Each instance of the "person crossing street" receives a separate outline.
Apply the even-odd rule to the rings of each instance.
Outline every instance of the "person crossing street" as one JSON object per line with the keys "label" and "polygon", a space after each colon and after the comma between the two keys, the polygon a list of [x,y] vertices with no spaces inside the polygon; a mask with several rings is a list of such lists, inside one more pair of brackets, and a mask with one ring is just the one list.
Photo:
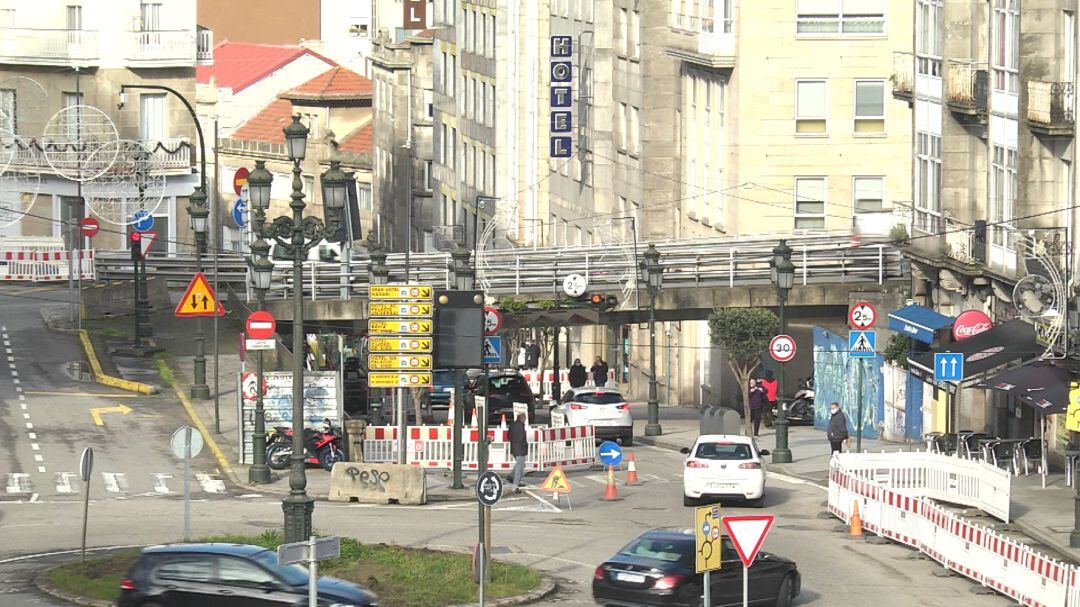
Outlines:
{"label": "person crossing street", "polygon": [[527,417],[525,413],[519,413],[516,418],[510,425],[510,451],[515,460],[512,476],[512,483],[515,488],[515,492],[520,492],[523,479],[528,451],[528,443],[526,429],[526,423]]}
{"label": "person crossing street", "polygon": [[831,448],[831,453],[837,453],[842,452],[842,448],[845,443],[850,444],[850,439],[847,427],[847,420],[838,403],[833,401],[830,406],[831,415],[829,421],[827,429],[827,435]]}

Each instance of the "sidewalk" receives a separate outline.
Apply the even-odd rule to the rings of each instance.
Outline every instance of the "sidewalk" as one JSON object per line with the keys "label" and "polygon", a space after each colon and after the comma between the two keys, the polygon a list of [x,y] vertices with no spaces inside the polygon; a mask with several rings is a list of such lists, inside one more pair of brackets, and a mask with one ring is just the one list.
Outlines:
{"label": "sidewalk", "polygon": [[[1031,475],[1014,477],[1012,483],[1011,522],[1003,529],[1021,533],[1031,540],[1027,543],[1044,552],[1053,552],[1065,559],[1080,563],[1080,550],[1069,547],[1070,534],[1074,526],[1074,509],[1075,493],[1072,487],[1066,487],[1065,475],[1058,471],[1048,475],[1046,489],[1042,488],[1041,477],[1033,472]],[[823,432],[810,426],[790,426],[789,444],[793,457],[792,464],[769,464],[770,470],[828,485],[829,444]],[[655,437],[643,437],[645,421],[639,419],[635,421],[635,434],[637,443],[673,450],[692,446],[698,435],[698,420],[684,415],[664,415],[670,409],[662,407],[660,415],[663,435]],[[923,448],[922,444],[893,443],[872,439],[862,439],[863,451],[905,451]],[[773,450],[775,446],[775,428],[763,428],[758,442],[761,449]],[[979,520],[979,523],[993,525],[993,519]],[[856,442],[853,436],[851,443],[853,450]],[[967,515],[976,518],[971,511]]]}

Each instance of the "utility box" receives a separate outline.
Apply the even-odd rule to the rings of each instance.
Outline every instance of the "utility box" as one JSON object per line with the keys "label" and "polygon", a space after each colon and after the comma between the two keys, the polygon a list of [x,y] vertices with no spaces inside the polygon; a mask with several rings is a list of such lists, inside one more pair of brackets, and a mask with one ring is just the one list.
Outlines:
{"label": "utility box", "polygon": [[483,293],[478,291],[436,290],[434,294],[434,369],[459,369],[480,368],[483,364],[483,338],[484,334]]}

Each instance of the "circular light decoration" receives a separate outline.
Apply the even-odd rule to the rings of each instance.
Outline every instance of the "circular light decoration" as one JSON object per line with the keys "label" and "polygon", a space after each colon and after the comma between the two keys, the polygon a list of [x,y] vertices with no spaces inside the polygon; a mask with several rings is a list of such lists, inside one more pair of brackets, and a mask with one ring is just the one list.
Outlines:
{"label": "circular light decoration", "polygon": [[135,221],[134,216],[140,210],[152,214],[160,204],[164,195],[166,180],[159,157],[137,141],[121,140],[110,146],[105,146],[100,150],[101,154],[114,156],[115,160],[108,169],[94,180],[84,183],[82,192],[91,209],[101,220],[117,225],[130,225]]}
{"label": "circular light decoration", "polygon": [[0,176],[0,228],[6,227],[21,220],[31,209],[37,198],[41,183],[40,173],[37,172],[35,161],[40,161],[40,155],[32,145],[15,137],[14,142],[19,163],[9,167],[7,171]]}
{"label": "circular light decoration", "polygon": [[41,144],[46,161],[60,175],[74,181],[87,182],[95,179],[107,172],[116,160],[119,151],[117,130],[113,122],[104,112],[93,106],[79,105],[61,109],[47,123],[41,139]]}

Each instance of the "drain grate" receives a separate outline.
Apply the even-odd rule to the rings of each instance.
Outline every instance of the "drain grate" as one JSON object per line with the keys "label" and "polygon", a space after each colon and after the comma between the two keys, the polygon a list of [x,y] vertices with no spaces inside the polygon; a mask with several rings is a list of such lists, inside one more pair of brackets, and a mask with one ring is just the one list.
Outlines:
{"label": "drain grate", "polygon": [[86,382],[93,381],[93,377],[88,363],[81,361],[74,361],[64,364],[64,372],[73,379],[77,381]]}

